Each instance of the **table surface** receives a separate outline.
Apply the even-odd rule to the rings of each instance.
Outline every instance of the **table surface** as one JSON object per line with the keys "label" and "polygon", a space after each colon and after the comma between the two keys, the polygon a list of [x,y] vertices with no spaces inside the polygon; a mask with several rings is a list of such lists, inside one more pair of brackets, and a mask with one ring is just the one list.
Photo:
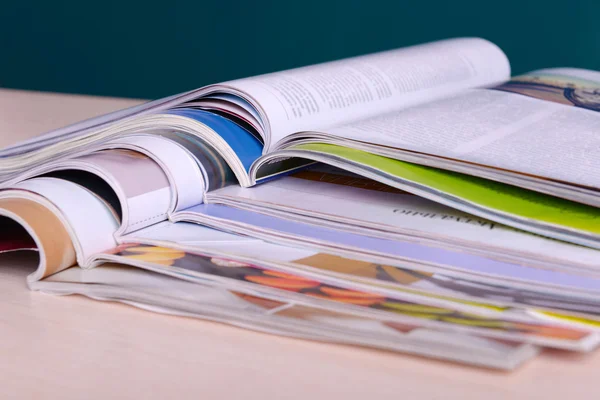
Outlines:
{"label": "table surface", "polygon": [[[54,398],[69,399],[92,398],[193,398],[310,399],[314,398],[355,399],[459,399],[482,398],[490,399],[519,398],[600,398],[600,383],[595,382],[596,368],[600,368],[600,352],[584,355],[547,351],[514,372],[509,373],[486,370],[387,352],[285,338],[188,318],[160,315],[119,304],[95,301],[79,296],[52,296],[28,291],[24,277],[35,269],[34,260],[16,261],[12,257],[0,256],[0,398]],[[81,119],[139,103],[133,100],[19,91],[0,89],[0,136],[22,139]]]}

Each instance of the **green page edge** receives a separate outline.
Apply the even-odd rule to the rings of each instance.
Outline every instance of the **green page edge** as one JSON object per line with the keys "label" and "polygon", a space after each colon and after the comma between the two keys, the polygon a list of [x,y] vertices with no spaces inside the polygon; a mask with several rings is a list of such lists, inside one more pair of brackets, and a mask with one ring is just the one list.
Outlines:
{"label": "green page edge", "polygon": [[338,157],[382,171],[387,174],[402,178],[482,206],[494,210],[524,218],[578,230],[583,232],[596,234],[600,233],[600,209],[586,205],[510,185],[459,173],[414,164],[373,154],[363,151],[337,145],[317,143],[293,145],[289,150],[300,150],[321,153]]}

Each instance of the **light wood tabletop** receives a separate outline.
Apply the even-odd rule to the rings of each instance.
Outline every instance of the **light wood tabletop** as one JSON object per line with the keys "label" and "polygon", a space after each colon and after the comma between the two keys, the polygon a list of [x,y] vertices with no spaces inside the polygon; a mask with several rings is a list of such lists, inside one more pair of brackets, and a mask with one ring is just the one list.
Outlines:
{"label": "light wood tabletop", "polygon": [[[65,399],[169,398],[221,399],[225,398],[266,399],[472,399],[555,398],[600,399],[600,382],[594,378],[600,371],[600,352],[584,355],[547,351],[514,372],[508,373],[485,370],[394,353],[285,338],[194,319],[161,315],[118,304],[95,301],[79,296],[52,296],[29,291],[25,282],[26,275],[35,269],[35,258],[1,254],[0,259],[0,399],[58,398]],[[88,117],[138,103],[130,100],[17,91],[0,89],[0,136],[21,139]]]}

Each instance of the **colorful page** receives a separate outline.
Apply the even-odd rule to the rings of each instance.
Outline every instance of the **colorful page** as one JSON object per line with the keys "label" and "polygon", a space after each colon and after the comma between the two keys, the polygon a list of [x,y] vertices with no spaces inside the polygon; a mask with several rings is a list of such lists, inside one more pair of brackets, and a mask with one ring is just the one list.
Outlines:
{"label": "colorful page", "polygon": [[281,154],[293,155],[325,162],[369,177],[457,209],[510,226],[554,238],[592,247],[600,248],[600,209],[509,185],[472,176],[409,163],[341,146],[317,143],[297,145]]}
{"label": "colorful page", "polygon": [[309,279],[318,279],[326,283],[356,290],[364,290],[402,300],[410,300],[433,306],[442,306],[483,316],[522,315],[538,312],[552,312],[563,317],[573,317],[586,318],[591,326],[596,326],[595,321],[600,321],[600,301],[559,292],[552,293],[510,285],[510,282],[502,281],[495,284],[478,280],[476,276],[459,277],[441,272],[427,272],[416,268],[408,269],[377,259],[369,260],[363,257],[341,256],[310,247],[291,247],[219,231],[196,224],[181,222],[164,222],[121,238],[123,243],[136,243],[180,249],[184,251],[193,251],[228,257],[243,262],[256,262],[280,272],[298,274]]}
{"label": "colorful page", "polygon": [[371,316],[379,319],[426,326],[458,332],[477,334],[503,339],[526,342],[546,346],[573,350],[588,351],[594,348],[600,341],[600,336],[585,329],[568,326],[551,322],[522,322],[510,321],[499,318],[486,318],[459,312],[441,307],[431,307],[365,292],[345,289],[296,275],[271,270],[262,266],[245,263],[230,259],[153,246],[130,244],[119,247],[106,255],[107,260],[143,267],[149,267],[200,278],[232,285],[238,290],[255,289],[275,295],[284,291],[295,304],[307,305],[332,304],[334,310],[352,310],[360,315]]}
{"label": "colorful page", "polygon": [[354,234],[328,228],[311,225],[217,204],[203,204],[174,216],[174,220],[195,222],[215,228],[290,245],[309,245],[342,255],[355,254],[362,254],[373,257],[380,256],[408,266],[418,265],[419,268],[456,273],[461,272],[482,278],[494,278],[517,284],[524,284],[545,287],[549,290],[566,290],[596,296],[600,295],[600,278],[535,268],[511,263],[503,262],[475,255],[408,242],[378,238]]}
{"label": "colorful page", "polygon": [[43,198],[27,199],[19,196],[19,191],[0,192],[0,221],[2,228],[10,228],[10,233],[16,233],[10,241],[0,243],[0,252],[28,249],[39,251],[39,264],[34,272],[27,277],[28,283],[44,278],[63,270],[76,264],[76,253],[71,236],[65,224]]}
{"label": "colorful page", "polygon": [[251,133],[237,124],[226,118],[206,111],[186,108],[182,108],[169,111],[168,114],[176,115],[190,118],[202,123],[207,126],[219,135],[227,144],[235,154],[246,172],[248,172],[252,164],[257,159],[261,156],[263,148],[261,142]]}
{"label": "colorful page", "polygon": [[465,251],[508,261],[559,269],[576,269],[600,272],[600,251],[534,235],[465,213],[402,190],[341,170],[322,165],[246,189],[236,186],[231,186],[206,194],[207,203],[223,204],[293,220],[365,235],[403,241],[410,240],[435,246],[448,246]]}
{"label": "colorful page", "polygon": [[330,342],[371,347],[494,368],[511,369],[516,367],[537,354],[537,348],[531,345],[461,333],[452,333],[421,326],[382,321],[372,318],[356,316],[352,314],[296,304],[285,299],[254,295],[183,280],[141,269],[113,264],[108,264],[89,270],[71,268],[34,284],[33,289],[54,294],[71,294],[76,293],[100,299],[122,302],[151,311],[205,319],[273,334]]}
{"label": "colorful page", "polygon": [[[92,256],[107,249],[113,248],[116,244],[114,234],[118,228],[118,221],[117,216],[109,204],[92,192],[77,184],[66,180],[47,177],[40,177],[28,180],[15,185],[14,189],[0,192],[0,196],[19,199],[27,198],[30,193],[43,197],[53,208],[54,212],[61,220],[70,237],[70,241],[75,249],[78,263],[83,266],[87,266]],[[64,239],[57,235],[62,244]],[[64,252],[65,257],[70,253]]]}

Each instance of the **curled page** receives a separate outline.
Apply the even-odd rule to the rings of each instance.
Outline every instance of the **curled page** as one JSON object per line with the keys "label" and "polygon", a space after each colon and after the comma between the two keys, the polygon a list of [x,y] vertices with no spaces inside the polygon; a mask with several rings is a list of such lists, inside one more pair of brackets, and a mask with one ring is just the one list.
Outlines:
{"label": "curled page", "polygon": [[39,253],[39,265],[35,272],[27,277],[29,283],[42,279],[63,270],[76,264],[76,254],[71,237],[63,222],[56,214],[57,210],[52,210],[50,205],[40,197],[35,201],[31,199],[19,198],[16,193],[11,194],[0,193],[0,215],[15,221],[23,227],[32,238]]}
{"label": "curled page", "polygon": [[62,221],[65,228],[68,232],[76,252],[77,262],[83,267],[90,266],[89,261],[94,254],[112,248],[116,245],[114,234],[118,227],[117,217],[109,205],[103,200],[92,192],[77,184],[64,180],[45,177],[36,178],[17,184],[13,190],[8,190],[0,193],[4,197],[16,197],[19,201],[23,198],[36,198],[43,197],[47,203],[50,203],[55,215]]}

